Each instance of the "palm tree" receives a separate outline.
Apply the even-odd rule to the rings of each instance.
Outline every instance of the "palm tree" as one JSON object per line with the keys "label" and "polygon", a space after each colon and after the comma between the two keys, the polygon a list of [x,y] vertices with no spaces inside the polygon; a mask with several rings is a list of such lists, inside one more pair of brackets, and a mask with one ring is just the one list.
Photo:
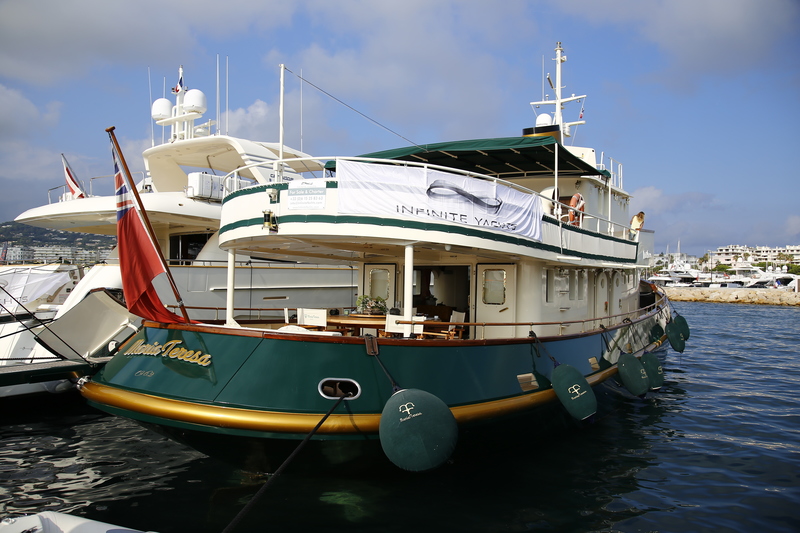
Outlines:
{"label": "palm tree", "polygon": [[703,269],[704,272],[708,270],[707,267],[708,262],[709,264],[709,254],[707,253],[702,256],[702,257],[698,259],[698,264],[702,266],[706,265]]}

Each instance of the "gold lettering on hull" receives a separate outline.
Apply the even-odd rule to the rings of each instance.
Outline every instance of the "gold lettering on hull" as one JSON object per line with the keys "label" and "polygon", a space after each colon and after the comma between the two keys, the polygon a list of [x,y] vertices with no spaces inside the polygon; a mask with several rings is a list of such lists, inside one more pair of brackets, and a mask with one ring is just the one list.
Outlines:
{"label": "gold lettering on hull", "polygon": [[152,344],[145,344],[142,338],[133,344],[124,354],[129,356],[136,355],[146,355],[166,357],[173,359],[178,359],[190,363],[198,364],[200,366],[206,367],[210,365],[213,357],[209,354],[203,354],[201,350],[189,350],[179,345],[184,342],[181,340],[174,340],[167,342],[163,345],[156,342]]}

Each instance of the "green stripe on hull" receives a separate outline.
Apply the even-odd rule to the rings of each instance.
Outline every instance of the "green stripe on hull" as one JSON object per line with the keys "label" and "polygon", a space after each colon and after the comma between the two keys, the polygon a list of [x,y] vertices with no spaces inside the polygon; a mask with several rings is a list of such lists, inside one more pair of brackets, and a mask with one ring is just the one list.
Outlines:
{"label": "green stripe on hull", "polygon": [[[480,238],[554,253],[565,254],[583,258],[601,261],[611,261],[620,263],[635,264],[638,250],[634,257],[629,259],[618,257],[587,253],[533,241],[508,234],[489,232],[467,226],[446,225],[433,222],[371,217],[352,215],[284,215],[279,217],[279,224],[307,223],[376,225],[380,227],[389,227],[427,231],[439,231],[447,233]],[[638,249],[638,244],[627,240],[586,230],[569,225],[561,224],[544,216],[543,222],[556,226],[560,225],[562,230],[585,234],[606,241],[624,244]],[[220,230],[220,234],[236,229],[248,227],[263,227],[264,223],[263,217],[240,220],[223,226]]]}

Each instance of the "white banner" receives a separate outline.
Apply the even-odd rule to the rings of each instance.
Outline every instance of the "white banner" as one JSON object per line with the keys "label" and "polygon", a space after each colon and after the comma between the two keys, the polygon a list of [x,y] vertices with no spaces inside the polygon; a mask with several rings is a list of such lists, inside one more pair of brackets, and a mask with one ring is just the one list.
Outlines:
{"label": "white banner", "polygon": [[345,214],[367,214],[385,216],[411,217],[435,221],[444,221],[519,234],[537,241],[541,241],[542,206],[537,196],[524,193],[494,182],[422,168],[363,163],[343,160],[337,162],[336,174],[338,182],[339,212]]}
{"label": "white banner", "polygon": [[0,287],[4,287],[0,292],[0,315],[21,313],[26,309],[31,312],[35,312],[38,305],[37,300],[54,295],[59,289],[70,281],[68,272],[43,270],[32,268],[21,268],[7,267],[6,271],[0,272]]}

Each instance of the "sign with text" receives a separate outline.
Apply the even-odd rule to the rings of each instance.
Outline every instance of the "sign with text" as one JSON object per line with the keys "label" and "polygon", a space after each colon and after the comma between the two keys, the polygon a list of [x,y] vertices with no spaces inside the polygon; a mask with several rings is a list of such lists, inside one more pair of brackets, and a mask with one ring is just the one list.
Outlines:
{"label": "sign with text", "polygon": [[542,206],[537,196],[491,181],[419,167],[413,167],[338,161],[337,172],[339,199],[338,209],[340,213],[409,217],[450,222],[519,234],[537,241],[541,241]]}

